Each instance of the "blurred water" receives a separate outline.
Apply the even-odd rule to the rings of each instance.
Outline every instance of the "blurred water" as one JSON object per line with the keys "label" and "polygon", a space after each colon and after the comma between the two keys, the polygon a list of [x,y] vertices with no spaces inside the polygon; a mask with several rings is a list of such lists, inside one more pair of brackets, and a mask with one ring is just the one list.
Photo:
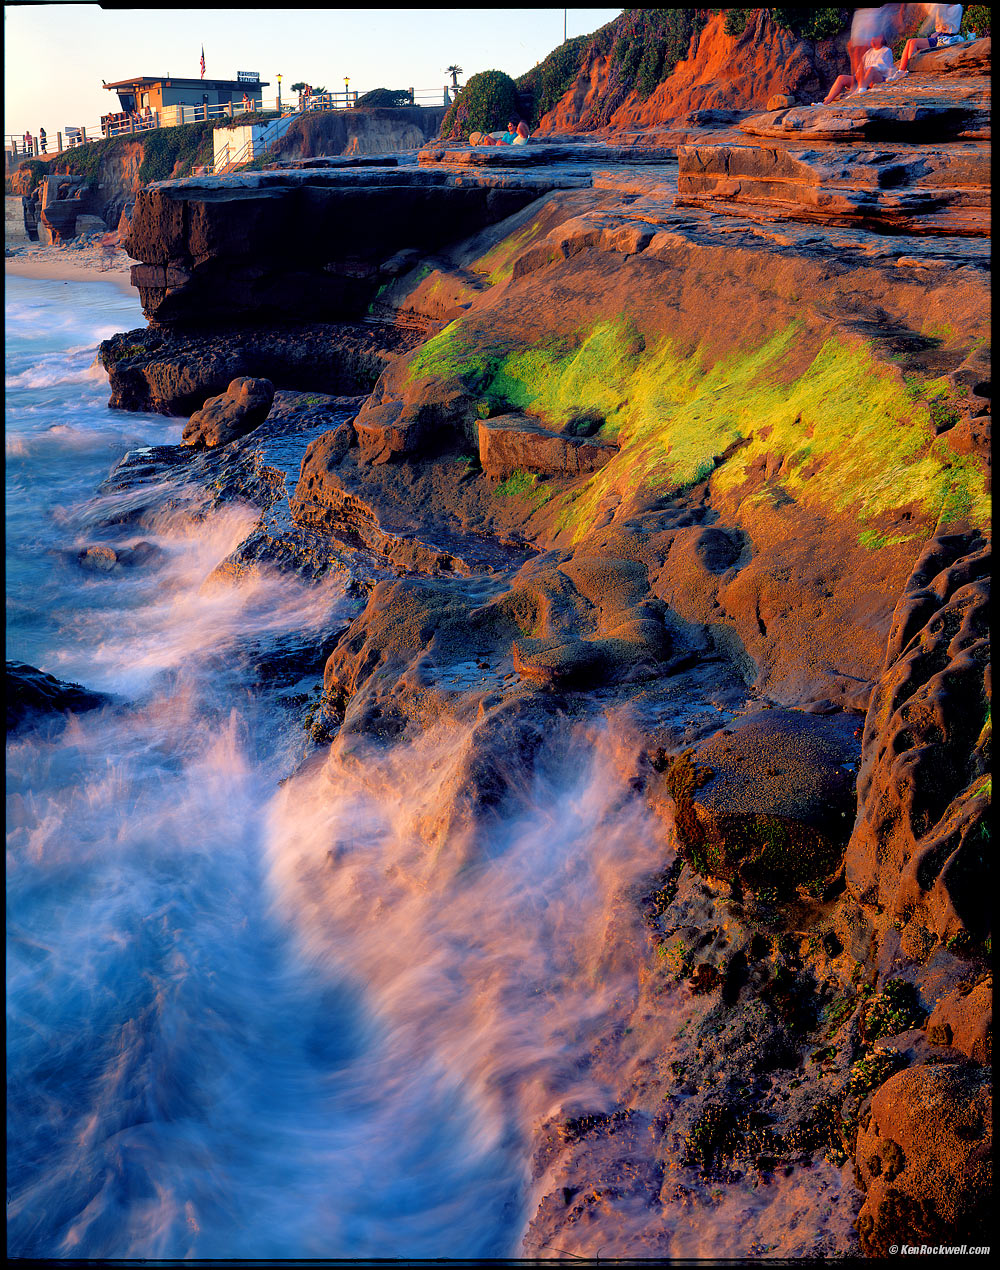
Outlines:
{"label": "blurred water", "polygon": [[[137,305],[108,284],[61,284],[8,279],[8,655],[116,696],[117,705],[14,739],[8,746],[8,1253],[51,1258],[503,1257],[516,1254],[524,1223],[530,1124],[570,1092],[589,1091],[584,1053],[630,985],[601,961],[604,935],[627,881],[652,866],[659,850],[637,799],[622,787],[601,735],[575,737],[568,757],[540,766],[537,782],[473,868],[428,845],[422,829],[444,795],[465,733],[430,733],[413,746],[344,763],[319,753],[293,776],[304,749],[300,722],[287,706],[288,687],[251,674],[263,648],[288,636],[321,641],[343,610],[335,585],[311,586],[262,572],[238,587],[203,583],[254,524],[255,512],[237,505],[198,520],[173,511],[136,531],[119,527],[93,537],[94,488],[126,449],[179,440],[181,421],[108,411],[105,376],[90,367],[98,339],[141,321]],[[121,548],[143,540],[158,550],[149,565],[105,575],[81,571],[76,553],[99,539]]]}

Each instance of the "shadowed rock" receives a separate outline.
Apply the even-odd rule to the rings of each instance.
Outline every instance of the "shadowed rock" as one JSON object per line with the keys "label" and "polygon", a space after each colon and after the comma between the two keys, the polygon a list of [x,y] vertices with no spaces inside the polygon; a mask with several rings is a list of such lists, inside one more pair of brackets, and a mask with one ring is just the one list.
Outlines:
{"label": "shadowed rock", "polygon": [[887,646],[885,668],[868,710],[858,786],[858,816],[847,854],[846,878],[865,930],[876,929],[886,940],[882,954],[886,965],[897,956],[920,962],[937,938],[957,947],[985,938],[989,919],[983,883],[988,838],[985,817],[989,804],[989,641],[987,625],[990,555],[971,535],[940,534],[927,545],[897,606]]}
{"label": "shadowed rock", "polygon": [[25,663],[9,660],[6,664],[5,684],[6,692],[6,723],[9,734],[43,719],[73,713],[80,713],[99,708],[109,703],[111,699],[104,694],[89,690],[77,684],[64,681]]}

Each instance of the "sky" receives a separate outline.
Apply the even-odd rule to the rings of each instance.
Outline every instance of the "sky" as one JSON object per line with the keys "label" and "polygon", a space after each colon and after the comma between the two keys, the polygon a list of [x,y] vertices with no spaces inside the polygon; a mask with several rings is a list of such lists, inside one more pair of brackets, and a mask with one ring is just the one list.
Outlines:
{"label": "sky", "polygon": [[562,43],[564,27],[569,38],[594,31],[618,15],[621,9],[287,9],[123,7],[85,3],[4,4],[5,134],[19,137],[42,127],[53,136],[68,125],[95,127],[103,114],[119,109],[117,96],[101,86],[136,75],[199,78],[201,49],[204,45],[207,78],[236,79],[238,71],[257,71],[271,86],[263,90],[265,102],[277,93],[277,74],[281,72],[283,97],[289,97],[291,84],[299,81],[341,92],[347,75],[351,90],[362,92],[377,87],[440,91],[449,80],[444,68],[453,63],[463,68],[460,83],[481,70],[500,69],[517,78]]}

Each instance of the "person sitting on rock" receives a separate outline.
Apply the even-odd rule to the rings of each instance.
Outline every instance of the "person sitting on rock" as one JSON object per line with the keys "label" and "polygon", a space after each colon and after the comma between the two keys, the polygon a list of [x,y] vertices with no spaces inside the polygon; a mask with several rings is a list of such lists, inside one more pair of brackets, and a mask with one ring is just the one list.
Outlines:
{"label": "person sitting on rock", "polygon": [[907,74],[909,62],[914,54],[929,49],[941,48],[963,42],[963,37],[960,32],[964,6],[935,4],[926,6],[928,13],[928,18],[933,20],[935,30],[928,36],[909,39],[904,48],[896,74],[893,78]]}
{"label": "person sitting on rock", "polygon": [[885,44],[884,36],[876,34],[871,41],[871,45],[861,58],[860,72],[857,79],[852,75],[840,75],[835,81],[822,104],[829,104],[842,95],[865,92],[872,85],[884,82],[892,72],[893,64],[892,50]]}
{"label": "person sitting on rock", "polygon": [[494,132],[487,134],[481,134],[481,139],[480,144],[489,145],[512,144],[517,136],[517,130],[518,122],[516,119],[508,120],[506,132]]}
{"label": "person sitting on rock", "polygon": [[514,145],[523,145],[527,144],[530,134],[527,123],[522,119],[517,126],[516,135],[511,143]]}

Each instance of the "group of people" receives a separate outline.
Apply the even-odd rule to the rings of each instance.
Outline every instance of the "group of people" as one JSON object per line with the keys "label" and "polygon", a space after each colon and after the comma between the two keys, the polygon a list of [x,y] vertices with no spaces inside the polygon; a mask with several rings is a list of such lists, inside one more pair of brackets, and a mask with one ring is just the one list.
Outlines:
{"label": "group of people", "polygon": [[480,133],[474,133],[469,137],[470,144],[489,145],[522,145],[527,144],[530,134],[526,121],[513,117],[508,120],[506,131],[486,134]]}
{"label": "group of people", "polygon": [[[23,151],[26,156],[37,154],[43,155],[47,154],[47,134],[44,128],[40,128],[36,139],[29,130],[25,132],[22,139]],[[16,154],[16,140],[13,145]]]}
{"label": "group of people", "polygon": [[156,114],[148,104],[141,109],[102,116],[101,121],[101,130],[103,135],[107,137],[128,131],[130,132],[146,130],[158,126]]}
{"label": "group of people", "polygon": [[848,50],[851,66],[850,74],[839,75],[821,104],[829,104],[842,96],[866,92],[875,85],[896,80],[907,74],[910,60],[916,53],[929,49],[942,48],[962,42],[964,38],[961,32],[963,6],[936,4],[919,6],[925,11],[925,23],[934,27],[926,36],[913,37],[905,43],[898,67],[894,63],[893,52],[886,39],[900,34],[906,19],[906,10],[912,6],[893,4],[874,9],[855,9]]}

